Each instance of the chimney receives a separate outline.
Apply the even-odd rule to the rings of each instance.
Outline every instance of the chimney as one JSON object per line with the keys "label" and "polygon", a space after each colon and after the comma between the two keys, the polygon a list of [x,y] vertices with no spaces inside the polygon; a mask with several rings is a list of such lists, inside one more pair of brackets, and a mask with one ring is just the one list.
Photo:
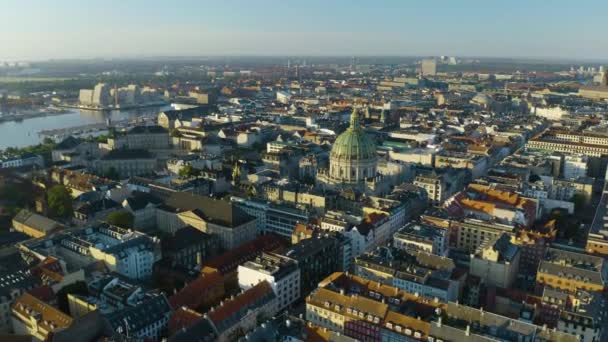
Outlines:
{"label": "chimney", "polygon": [[470,325],[467,325],[465,333],[466,336],[470,336]]}
{"label": "chimney", "polygon": [[438,319],[437,324],[438,327],[442,327],[442,319],[441,315]]}

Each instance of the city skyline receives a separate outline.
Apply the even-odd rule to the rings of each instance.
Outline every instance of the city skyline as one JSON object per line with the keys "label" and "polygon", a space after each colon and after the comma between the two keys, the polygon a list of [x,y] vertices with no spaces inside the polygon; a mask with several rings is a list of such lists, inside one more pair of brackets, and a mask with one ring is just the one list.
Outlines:
{"label": "city skyline", "polygon": [[399,1],[363,2],[353,5],[346,1],[293,3],[276,1],[215,3],[189,1],[167,4],[156,1],[107,2],[80,6],[73,0],[64,0],[51,4],[41,1],[9,1],[3,6],[7,13],[14,13],[0,21],[0,43],[4,48],[0,55],[0,60],[30,60],[88,58],[127,58],[197,56],[413,56],[452,55],[469,57],[496,57],[599,61],[608,59],[608,46],[603,43],[604,14],[608,5],[599,1],[568,2],[559,0],[548,6],[543,2],[512,1],[507,3],[488,3],[475,0],[457,2],[405,3]]}

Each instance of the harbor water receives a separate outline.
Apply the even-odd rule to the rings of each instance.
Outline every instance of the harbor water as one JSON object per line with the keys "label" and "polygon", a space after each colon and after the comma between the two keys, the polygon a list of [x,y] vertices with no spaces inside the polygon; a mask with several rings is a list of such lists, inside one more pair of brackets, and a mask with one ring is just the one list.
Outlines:
{"label": "harbor water", "polygon": [[127,110],[106,112],[96,111],[90,111],[78,109],[69,109],[63,114],[36,117],[15,121],[0,122],[0,149],[4,149],[8,147],[21,147],[38,144],[45,138],[39,134],[40,131],[73,127],[105,122],[109,119],[113,121],[131,120],[142,117],[155,117],[159,112],[170,108],[170,106],[164,106],[162,107],[151,107]]}

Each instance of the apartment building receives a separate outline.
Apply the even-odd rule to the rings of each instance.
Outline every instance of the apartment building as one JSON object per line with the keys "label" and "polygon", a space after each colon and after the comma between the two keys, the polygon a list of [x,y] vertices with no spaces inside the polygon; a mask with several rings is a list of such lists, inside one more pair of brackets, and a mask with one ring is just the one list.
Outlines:
{"label": "apartment building", "polygon": [[277,296],[278,306],[278,310],[283,310],[300,298],[300,271],[295,261],[277,254],[264,253],[254,259],[243,264],[238,267],[238,277],[239,287],[245,291],[262,281],[267,281],[271,286]]}

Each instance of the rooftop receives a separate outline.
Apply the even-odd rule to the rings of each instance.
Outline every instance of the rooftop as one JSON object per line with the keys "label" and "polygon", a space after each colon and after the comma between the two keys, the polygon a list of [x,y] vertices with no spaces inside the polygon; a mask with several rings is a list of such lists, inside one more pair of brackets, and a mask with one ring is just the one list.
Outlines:
{"label": "rooftop", "polygon": [[59,329],[68,327],[72,322],[72,318],[59,310],[27,293],[25,293],[18,298],[16,300],[12,307],[13,311],[27,318],[29,324],[29,319],[34,318],[37,322],[39,330],[48,331],[53,331]]}
{"label": "rooftop", "polygon": [[217,200],[210,197],[197,195],[184,192],[173,192],[165,201],[165,205],[177,212],[191,211],[195,215],[208,222],[217,224],[233,228],[240,226],[255,219],[249,215],[235,204],[231,202],[223,200]]}
{"label": "rooftop", "polygon": [[274,276],[276,279],[280,279],[290,274],[298,269],[295,261],[277,254],[263,253],[252,260],[246,262],[240,266],[246,268],[270,275]]}

